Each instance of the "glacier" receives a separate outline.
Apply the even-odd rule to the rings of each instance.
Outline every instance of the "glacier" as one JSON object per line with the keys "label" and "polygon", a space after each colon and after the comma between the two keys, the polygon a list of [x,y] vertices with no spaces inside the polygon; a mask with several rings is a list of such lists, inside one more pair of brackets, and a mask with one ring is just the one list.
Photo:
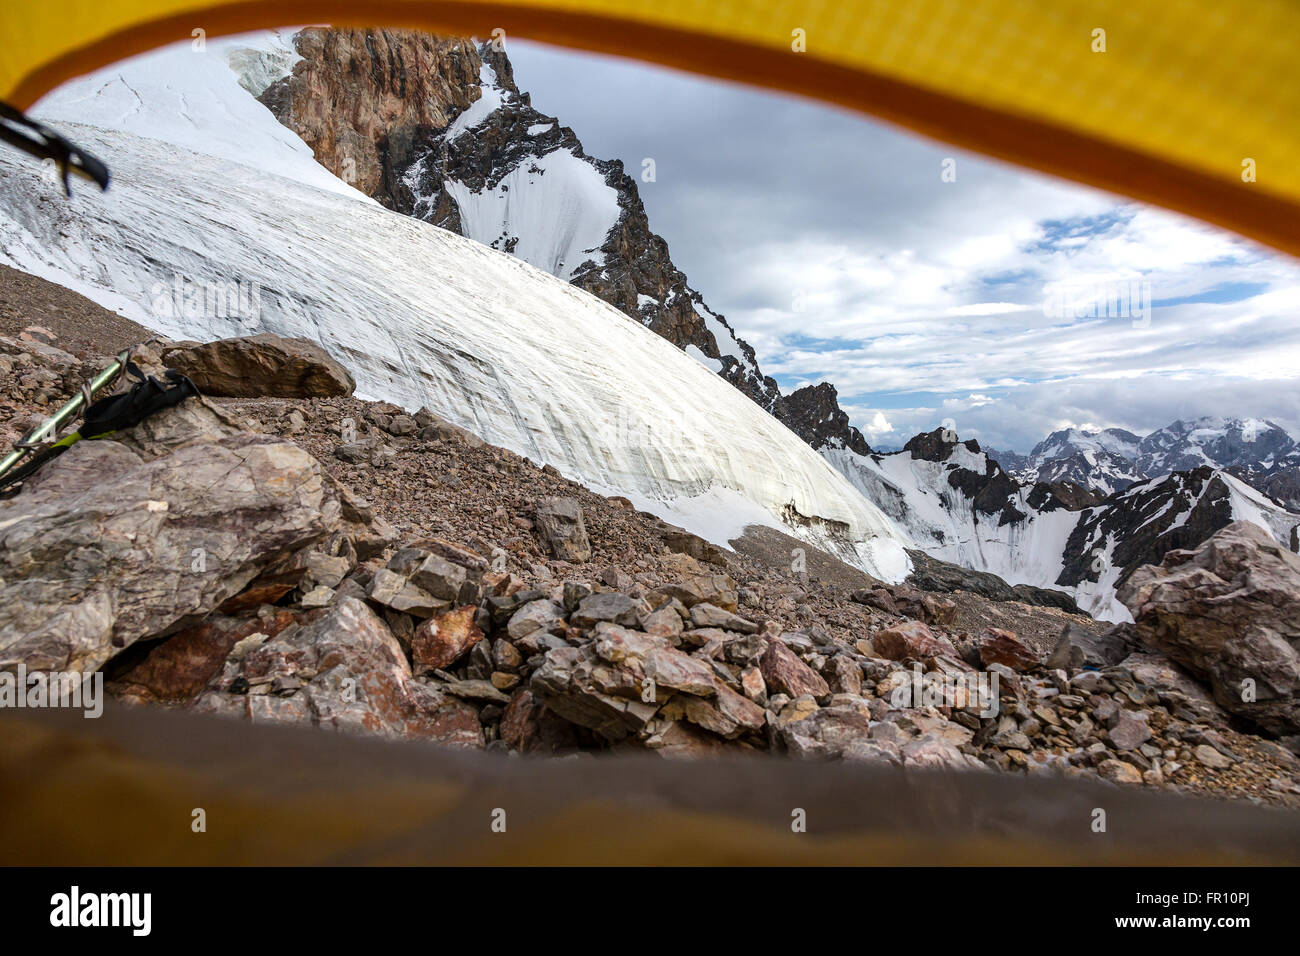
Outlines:
{"label": "glacier", "polygon": [[[0,262],[60,283],[164,335],[204,340],[262,331],[314,339],[354,371],[360,397],[389,400],[410,409],[423,405],[480,436],[592,486],[629,497],[722,544],[748,523],[766,523],[829,551],[883,580],[900,581],[910,570],[908,535],[795,434],[701,364],[609,305],[515,257],[382,207],[324,171],[301,141],[248,93],[289,60],[276,37],[209,41],[202,52],[184,44],[145,55],[75,81],[40,103],[33,113],[107,161],[115,178],[104,195],[82,188],[66,201],[53,178],[18,153],[0,150]],[[196,285],[246,283],[256,288],[258,308],[249,314],[170,308],[170,288],[178,281]]]}

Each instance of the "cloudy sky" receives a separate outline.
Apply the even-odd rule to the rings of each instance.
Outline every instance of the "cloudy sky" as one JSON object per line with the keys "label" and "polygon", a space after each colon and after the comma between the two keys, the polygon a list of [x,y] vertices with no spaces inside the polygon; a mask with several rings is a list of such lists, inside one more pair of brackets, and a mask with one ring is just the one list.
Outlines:
{"label": "cloudy sky", "polygon": [[668,241],[673,259],[710,304],[755,347],[762,368],[788,390],[823,380],[835,383],[844,406],[875,447],[889,449],[949,418],[960,435],[994,448],[1025,451],[1056,428],[1119,426],[1142,434],[1179,418],[1220,415],[1268,417],[1300,435],[1300,265],[1233,236],[1177,216],[964,153],[837,109],[638,64],[514,41],[509,51],[520,88],[532,92],[534,105],[572,127],[593,157],[622,159],[633,177],[653,158],[656,181],[639,184],[652,227]]}

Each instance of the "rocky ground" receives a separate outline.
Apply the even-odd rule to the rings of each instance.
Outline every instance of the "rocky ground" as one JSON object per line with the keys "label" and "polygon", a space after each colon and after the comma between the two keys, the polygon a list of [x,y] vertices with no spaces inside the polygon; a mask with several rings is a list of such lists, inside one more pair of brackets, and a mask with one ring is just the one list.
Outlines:
{"label": "rocky ground", "polygon": [[[795,539],[761,528],[725,550],[468,434],[434,415],[351,398],[348,373],[307,343],[246,342],[228,347],[168,345],[141,354],[147,367],[172,365],[243,395],[186,402],[113,439],[78,443],[0,508],[0,669],[104,670],[112,693],[124,701],[522,754],[566,754],[648,749],[669,757],[768,752],[788,759],[857,760],[985,772],[1097,776],[1124,786],[1162,787],[1300,807],[1300,765],[1286,747],[1260,734],[1261,713],[1276,739],[1295,733],[1294,644],[1287,659],[1283,621],[1300,603],[1300,567],[1245,534],[1212,543],[1238,563],[1177,551],[1134,585],[1138,624],[1114,628],[1058,609],[880,584],[809,547],[806,569],[794,570]],[[65,398],[95,367],[60,349],[61,336],[47,328],[0,340],[0,412],[8,442]],[[1244,569],[1266,569],[1271,590],[1232,613],[1223,612],[1225,589],[1201,596],[1216,609],[1215,641],[1236,628],[1262,660],[1225,663],[1198,636],[1191,592]],[[919,674],[999,679],[994,701],[950,694],[900,696]],[[288,368],[313,396],[263,398]],[[1236,675],[1256,679],[1267,711],[1233,697]]]}

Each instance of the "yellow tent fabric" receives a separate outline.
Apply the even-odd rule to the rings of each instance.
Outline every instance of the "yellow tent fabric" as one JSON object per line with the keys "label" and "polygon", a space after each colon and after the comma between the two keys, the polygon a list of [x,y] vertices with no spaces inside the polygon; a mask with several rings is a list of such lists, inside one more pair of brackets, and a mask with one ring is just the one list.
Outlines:
{"label": "yellow tent fabric", "polygon": [[1292,0],[728,0],[372,0],[261,0],[226,4],[192,0],[8,0],[0,9],[0,97],[23,109],[63,81],[126,56],[204,31],[207,36],[302,23],[330,23],[341,26],[407,26],[445,33],[522,37],[647,60],[695,72],[803,94],[872,114],[940,140],[1191,214],[1300,256],[1300,3]]}

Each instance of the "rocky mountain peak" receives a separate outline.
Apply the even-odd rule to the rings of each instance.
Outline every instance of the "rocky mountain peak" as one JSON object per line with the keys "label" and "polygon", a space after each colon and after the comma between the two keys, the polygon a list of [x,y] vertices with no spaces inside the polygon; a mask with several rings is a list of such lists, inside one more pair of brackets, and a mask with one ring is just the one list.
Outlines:
{"label": "rocky mountain peak", "polygon": [[959,444],[976,454],[980,453],[978,442],[974,440],[959,442],[951,429],[937,428],[932,431],[915,435],[905,444],[903,450],[910,453],[913,459],[921,459],[934,462],[946,462]]}
{"label": "rocky mountain peak", "polygon": [[859,430],[850,424],[848,414],[839,407],[836,387],[827,381],[799,389],[784,397],[784,411],[780,416],[785,423],[817,450],[827,447],[845,448],[864,456],[871,454],[871,449]]}
{"label": "rocky mountain peak", "polygon": [[294,66],[292,74],[271,84],[259,97],[279,121],[299,135],[313,150],[318,161],[335,175],[391,208],[396,208],[394,189],[411,159],[411,149],[418,129],[441,128],[479,99],[480,54],[469,39],[445,38],[407,30],[309,27],[295,34],[294,44],[301,58]]}

